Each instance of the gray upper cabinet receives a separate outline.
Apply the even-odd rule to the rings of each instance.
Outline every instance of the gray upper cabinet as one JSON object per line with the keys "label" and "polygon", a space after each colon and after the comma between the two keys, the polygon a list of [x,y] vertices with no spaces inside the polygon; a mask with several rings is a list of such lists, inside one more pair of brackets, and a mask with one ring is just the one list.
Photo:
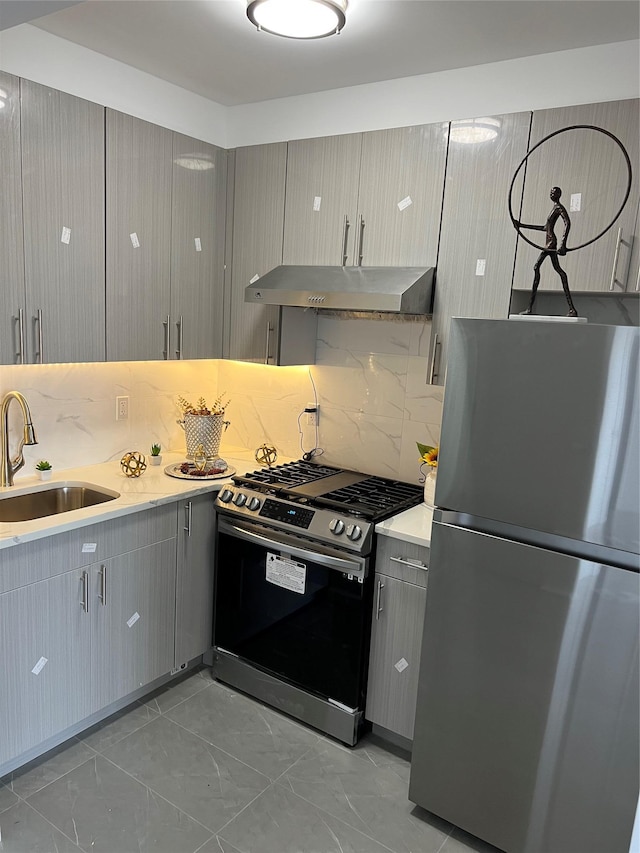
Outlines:
{"label": "gray upper cabinet", "polygon": [[273,363],[273,354],[278,333],[279,309],[274,306],[261,306],[244,302],[244,290],[250,282],[282,263],[282,243],[287,155],[287,143],[276,143],[236,149],[229,170],[233,177],[233,242],[230,254],[232,259],[231,287],[227,307],[224,352],[227,358]]}
{"label": "gray upper cabinet", "polygon": [[19,78],[0,71],[0,160],[0,265],[0,364],[20,363],[24,360],[21,348],[20,321],[25,313],[23,230],[22,225],[22,186],[20,140],[20,101]]}
{"label": "gray upper cabinet", "polygon": [[[517,237],[508,215],[507,198],[513,174],[527,151],[531,114],[527,112],[489,117],[486,123],[490,134],[496,130],[494,138],[474,142],[473,120],[452,123],[443,204],[441,233],[437,267],[429,376],[427,380],[435,384],[444,384],[449,330],[451,317],[504,318],[508,316]],[[517,187],[513,195],[519,199]]]}
{"label": "gray upper cabinet", "polygon": [[354,134],[288,142],[283,258],[284,264],[303,265],[354,265],[355,240],[362,134]]}
{"label": "gray upper cabinet", "polygon": [[213,358],[222,356],[225,224],[227,155],[224,150],[174,132],[173,137],[171,240],[171,265],[170,358]]}
{"label": "gray upper cabinet", "polygon": [[[571,228],[567,243],[569,248],[588,242],[607,226],[622,203],[627,181],[627,169],[622,152],[611,138],[595,130],[578,129],[561,133],[546,142],[532,154],[527,163],[522,214],[522,222],[529,224],[544,224],[552,208],[549,193],[552,186],[562,188],[562,202],[570,214]],[[620,217],[606,235],[589,246],[567,254],[560,261],[567,274],[571,291],[623,292],[635,290],[634,272],[629,269],[635,233],[639,191],[638,176],[634,175],[631,195]],[[626,147],[635,173],[639,159],[639,125],[638,100],[622,101],[537,111],[533,114],[531,148],[552,132],[576,125],[588,125],[604,129],[615,135]],[[541,251],[519,238],[514,283],[516,289],[530,289],[533,278],[533,266]],[[547,259],[541,269],[540,290],[562,290],[561,281]],[[544,233],[525,229],[524,234],[540,247],[544,246]],[[555,234],[560,238],[563,224],[558,221]]]}
{"label": "gray upper cabinet", "polygon": [[21,121],[24,245],[26,303],[24,336],[26,351],[25,362],[103,361],[105,357],[104,258],[104,110],[101,106],[22,79],[21,84]]}
{"label": "gray upper cabinet", "polygon": [[173,135],[170,131],[133,117],[108,109],[106,113],[106,196],[107,216],[106,239],[106,290],[107,360],[148,360],[168,358],[170,350],[171,201]]}
{"label": "gray upper cabinet", "polygon": [[437,124],[377,131],[363,134],[358,207],[358,219],[356,225],[356,263],[365,266],[436,266],[447,147],[448,124]]}

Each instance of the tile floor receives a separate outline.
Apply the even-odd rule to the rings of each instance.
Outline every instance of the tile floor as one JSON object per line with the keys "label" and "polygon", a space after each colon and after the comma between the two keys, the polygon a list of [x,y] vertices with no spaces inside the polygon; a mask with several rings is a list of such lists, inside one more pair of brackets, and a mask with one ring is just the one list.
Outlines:
{"label": "tile floor", "polygon": [[40,759],[0,780],[0,850],[4,853],[286,853],[491,853],[494,849],[407,801],[409,761],[369,734],[352,751],[212,680],[206,668],[131,706]]}

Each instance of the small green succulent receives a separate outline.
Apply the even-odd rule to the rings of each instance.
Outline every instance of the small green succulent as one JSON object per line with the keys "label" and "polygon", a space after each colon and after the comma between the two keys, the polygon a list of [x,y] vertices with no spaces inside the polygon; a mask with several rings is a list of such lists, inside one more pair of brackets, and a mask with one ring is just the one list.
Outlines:
{"label": "small green succulent", "polygon": [[52,465],[46,460],[40,460],[36,465],[36,470],[43,471],[51,470],[52,469]]}
{"label": "small green succulent", "polygon": [[160,455],[161,450],[161,446],[158,444],[153,443],[151,447],[151,454],[152,456],[156,456]]}

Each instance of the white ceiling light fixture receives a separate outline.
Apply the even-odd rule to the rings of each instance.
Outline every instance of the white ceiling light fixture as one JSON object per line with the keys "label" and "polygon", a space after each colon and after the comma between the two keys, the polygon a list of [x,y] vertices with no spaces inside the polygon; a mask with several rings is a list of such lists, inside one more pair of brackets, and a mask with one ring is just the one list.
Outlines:
{"label": "white ceiling light fixture", "polygon": [[451,121],[450,136],[451,141],[466,144],[475,144],[489,141],[495,139],[498,135],[500,130],[501,124],[498,119],[485,117],[471,119]]}
{"label": "white ceiling light fixture", "polygon": [[346,21],[347,0],[249,0],[247,8],[247,16],[257,29],[277,35],[295,39],[314,39],[340,33]]}

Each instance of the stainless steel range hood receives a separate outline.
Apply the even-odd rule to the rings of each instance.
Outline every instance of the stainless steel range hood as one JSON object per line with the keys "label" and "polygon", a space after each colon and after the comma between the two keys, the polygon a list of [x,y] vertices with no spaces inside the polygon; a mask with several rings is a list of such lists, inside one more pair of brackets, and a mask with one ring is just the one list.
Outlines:
{"label": "stainless steel range hood", "polygon": [[336,310],[359,311],[374,311],[416,314],[427,314],[431,312],[433,279],[434,269],[429,267],[357,267],[280,265],[245,288],[245,302],[295,307],[312,307]]}

